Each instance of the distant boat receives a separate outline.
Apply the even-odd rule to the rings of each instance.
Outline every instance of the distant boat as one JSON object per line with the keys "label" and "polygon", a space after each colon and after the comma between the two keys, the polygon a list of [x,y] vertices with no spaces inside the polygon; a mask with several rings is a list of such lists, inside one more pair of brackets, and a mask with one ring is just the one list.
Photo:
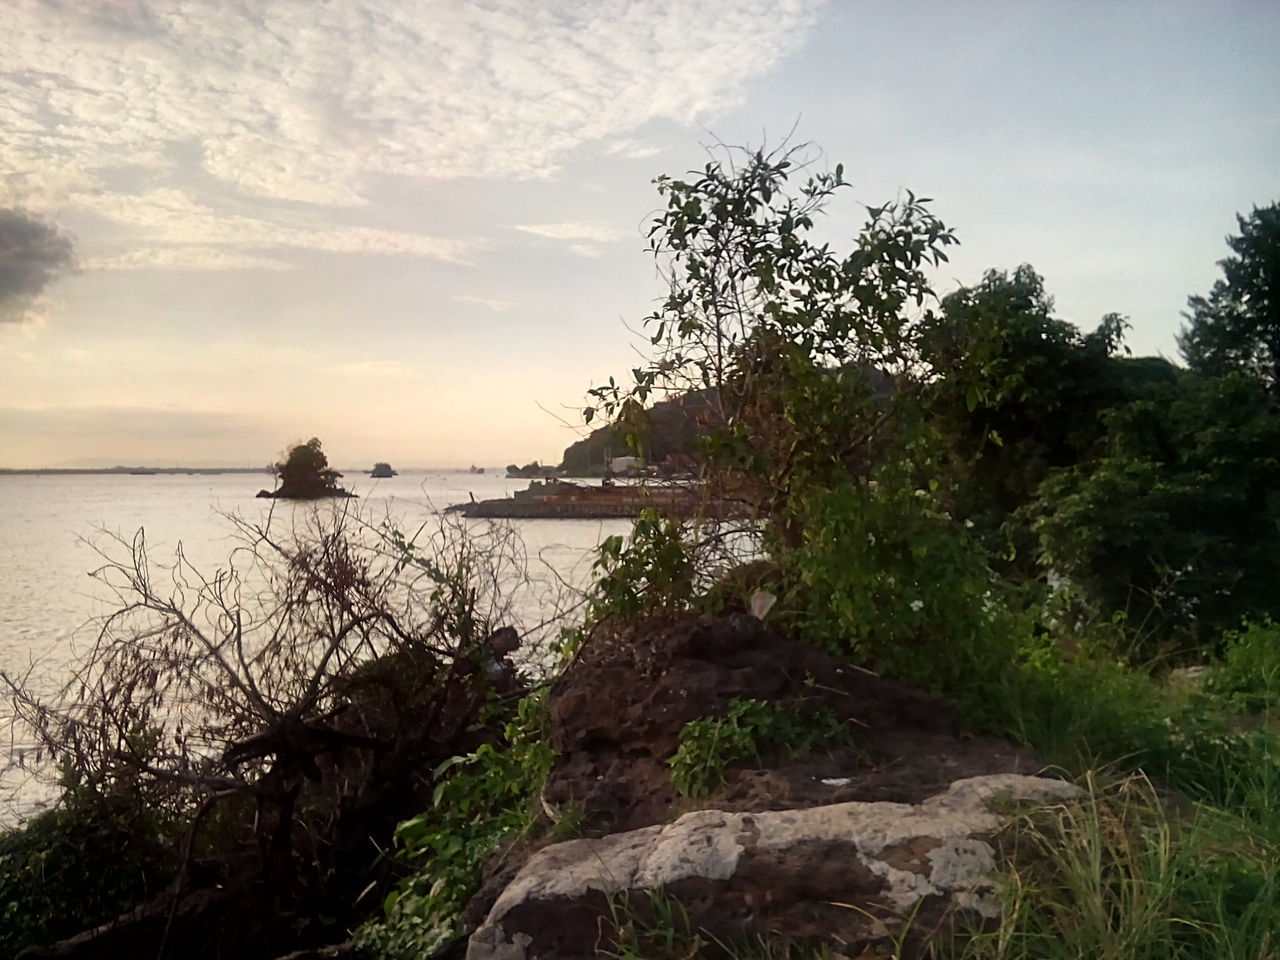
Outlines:
{"label": "distant boat", "polygon": [[468,472],[471,474],[485,474],[485,467],[478,467],[473,464],[470,467]]}
{"label": "distant boat", "polygon": [[389,463],[383,462],[376,462],[370,474],[371,478],[390,478],[396,476],[397,472],[393,469]]}

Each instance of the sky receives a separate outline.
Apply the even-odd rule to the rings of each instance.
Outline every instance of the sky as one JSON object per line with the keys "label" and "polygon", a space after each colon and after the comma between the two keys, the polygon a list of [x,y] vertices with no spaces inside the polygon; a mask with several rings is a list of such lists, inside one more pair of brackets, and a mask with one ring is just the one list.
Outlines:
{"label": "sky", "polygon": [[941,293],[1027,261],[1043,275],[1060,316],[1087,330],[1112,310],[1129,316],[1132,352],[1174,358],[1186,298],[1211,286],[1238,213],[1280,198],[1280,2],[873,2],[797,0],[6,0],[0,43],[0,467],[131,464],[258,465],[277,458],[290,443],[318,435],[335,465],[457,466],[555,461],[582,430],[577,418],[586,389],[635,365],[636,328],[663,292],[643,235],[659,203],[652,179],[703,165],[709,144],[775,145],[793,129],[853,184],[824,225],[838,247],[856,234],[863,210],[909,189],[926,197],[962,243],[936,281]]}

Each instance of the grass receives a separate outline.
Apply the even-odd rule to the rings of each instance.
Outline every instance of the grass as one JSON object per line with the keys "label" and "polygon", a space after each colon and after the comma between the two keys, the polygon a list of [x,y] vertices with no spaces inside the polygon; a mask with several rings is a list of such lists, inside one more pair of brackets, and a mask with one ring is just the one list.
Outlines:
{"label": "grass", "polygon": [[952,954],[967,960],[1273,960],[1280,955],[1275,933],[1280,915],[1280,879],[1275,848],[1238,814],[1201,806],[1185,813],[1173,813],[1167,799],[1145,776],[1133,775],[1109,783],[1089,775],[1081,781],[1086,793],[1082,801],[1020,813],[1000,839],[1008,859],[999,883],[1005,918],[998,930],[973,932]]}
{"label": "grass", "polygon": [[1280,630],[1268,622],[1226,637],[1225,654],[1195,683],[1178,676],[1173,682],[1106,656],[1067,658],[1045,644],[1022,655],[1011,669],[983,689],[982,706],[990,729],[1022,741],[1037,755],[1075,776],[1086,794],[1079,803],[1017,814],[1004,840],[1006,855],[999,882],[1006,916],[998,931],[976,932],[945,955],[966,960],[1280,960],[1280,712]]}

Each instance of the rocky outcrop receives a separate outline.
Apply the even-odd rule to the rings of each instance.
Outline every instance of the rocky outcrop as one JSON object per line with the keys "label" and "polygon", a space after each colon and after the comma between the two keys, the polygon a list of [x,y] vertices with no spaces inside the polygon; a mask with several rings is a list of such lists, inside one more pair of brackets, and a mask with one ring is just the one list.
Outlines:
{"label": "rocky outcrop", "polygon": [[555,844],[536,853],[507,885],[470,941],[466,960],[572,960],[594,956],[610,916],[610,898],[623,894],[640,911],[650,890],[681,901],[691,927],[722,940],[769,934],[841,945],[844,955],[859,956],[892,937],[909,917],[908,946],[918,951],[926,938],[937,937],[959,914],[976,923],[998,919],[1000,908],[989,879],[996,862],[990,839],[1004,821],[989,805],[997,797],[1021,801],[1061,801],[1077,796],[1079,789],[1065,782],[1011,773],[964,779],[918,804],[847,802],[804,809],[750,813],[700,809],[671,822],[607,836]]}
{"label": "rocky outcrop", "polygon": [[551,740],[558,756],[543,797],[554,808],[580,808],[589,832],[616,832],[666,821],[691,806],[676,795],[667,762],[678,746],[680,731],[690,720],[723,713],[733,698],[756,699],[794,705],[798,710],[829,710],[854,732],[855,745],[805,757],[769,755],[731,769],[723,786],[704,801],[717,809],[747,811],[808,807],[850,801],[921,802],[959,779],[998,773],[1037,773],[1042,767],[1033,757],[1004,740],[965,734],[953,708],[936,698],[850,665],[806,644],[787,641],[752,616],[638,622],[615,635],[597,635],[551,691]]}
{"label": "rocky outcrop", "polygon": [[[588,837],[537,851],[516,850],[488,865],[486,885],[469,906],[470,957],[557,960],[591,956],[622,893],[645,911],[646,891],[657,888],[682,902],[692,924],[721,939],[776,934],[792,938],[871,943],[889,933],[897,916],[914,912],[918,937],[943,924],[954,906],[982,921],[995,906],[985,879],[995,861],[986,837],[1000,826],[985,801],[1000,791],[1016,798],[1057,798],[1074,792],[1070,785],[1033,776],[1043,765],[1009,742],[965,733],[950,705],[800,643],[787,641],[753,616],[641,621],[595,635],[549,693],[550,731],[557,758],[540,800],[553,818],[570,810]],[[724,712],[733,699],[764,700],[834,715],[853,732],[854,744],[803,756],[772,753],[730,767],[720,788],[696,800],[677,795],[668,764],[686,722]]]}

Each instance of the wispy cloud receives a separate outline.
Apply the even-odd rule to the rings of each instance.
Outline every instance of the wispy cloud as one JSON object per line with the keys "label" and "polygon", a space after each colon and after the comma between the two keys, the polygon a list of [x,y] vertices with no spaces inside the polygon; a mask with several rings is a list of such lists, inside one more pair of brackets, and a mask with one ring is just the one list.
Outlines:
{"label": "wispy cloud", "polygon": [[508,300],[463,294],[452,296],[453,301],[477,305],[495,312],[503,312],[514,306],[514,302]]}
{"label": "wispy cloud", "polygon": [[[231,248],[221,263],[261,265],[262,250],[284,247],[463,260],[474,247],[466,240],[420,236],[356,226],[371,177],[546,179],[585,144],[600,143],[614,156],[645,156],[650,149],[628,134],[657,119],[685,123],[706,120],[740,102],[749,84],[799,45],[821,0],[612,0],[602,3],[434,0],[315,2],[311,0],[174,4],[164,0],[67,4],[58,0],[8,0],[0,47],[0,172],[0,197],[81,209],[140,230],[139,247],[178,243]],[[273,201],[272,214],[259,219],[242,214],[247,196]],[[351,215],[318,223],[299,207],[345,208]],[[103,255],[99,262],[141,263],[148,257],[140,251],[133,260]],[[144,187],[121,192],[121,174]]]}
{"label": "wispy cloud", "polygon": [[[132,231],[140,241],[152,247],[159,246],[229,249],[248,252],[239,255],[239,262],[262,268],[262,251],[281,251],[288,248],[339,253],[362,253],[434,259],[466,264],[483,245],[477,240],[434,237],[420,234],[365,227],[340,227],[292,222],[285,217],[251,216],[226,210],[221,212],[178,189],[164,188],[137,194],[97,194],[83,198],[81,206]],[[197,253],[188,257],[176,252],[172,264],[182,267],[185,261],[201,259]],[[229,267],[236,265],[237,255],[227,254],[222,261]]]}
{"label": "wispy cloud", "polygon": [[599,243],[615,242],[623,237],[622,231],[607,226],[570,222],[568,223],[559,223],[524,225],[516,225],[514,229],[550,239]]}
{"label": "wispy cloud", "polygon": [[281,271],[292,269],[291,265],[283,261],[216,247],[188,246],[170,246],[157,248],[148,247],[131,249],[124,253],[97,257],[84,262],[84,270],[150,270],[205,271],[240,270]]}
{"label": "wispy cloud", "polygon": [[608,156],[619,157],[625,159],[645,159],[657,155],[663,151],[660,147],[629,138],[623,138],[607,142],[602,147],[602,153]]}
{"label": "wispy cloud", "polygon": [[598,225],[573,222],[558,223],[523,225],[516,225],[514,229],[548,239],[568,242],[567,249],[578,256],[591,259],[599,258],[604,255],[603,245],[615,242],[623,238],[627,234],[615,228]]}

